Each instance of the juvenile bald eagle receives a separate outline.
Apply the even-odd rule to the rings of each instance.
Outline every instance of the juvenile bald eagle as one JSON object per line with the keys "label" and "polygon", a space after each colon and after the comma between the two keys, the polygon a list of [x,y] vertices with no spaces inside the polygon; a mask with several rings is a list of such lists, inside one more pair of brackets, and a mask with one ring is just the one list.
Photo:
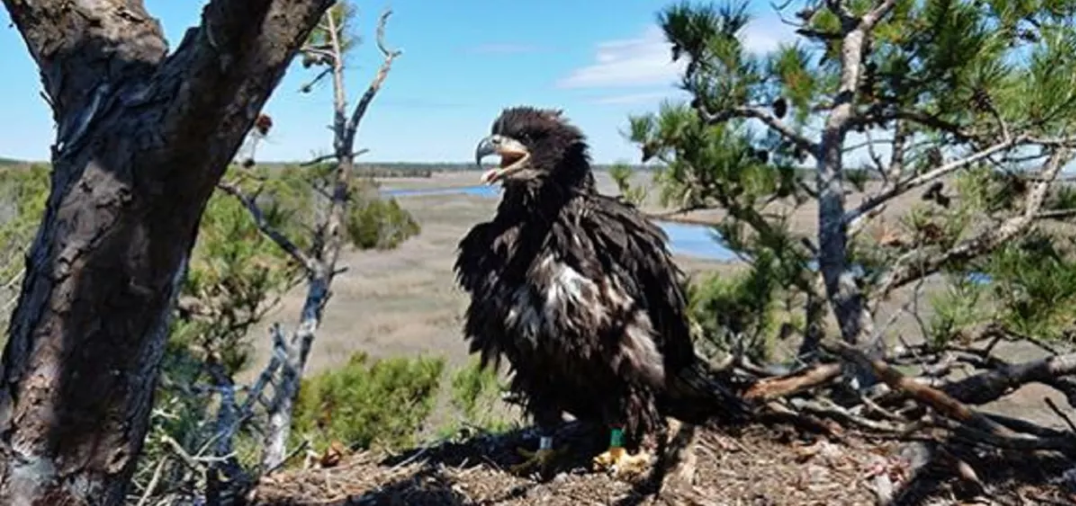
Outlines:
{"label": "juvenile bald eagle", "polygon": [[596,465],[615,469],[638,469],[650,460],[643,450],[633,456],[625,452],[662,424],[666,414],[693,424],[722,408],[723,397],[708,384],[691,342],[681,272],[668,252],[665,233],[626,201],[597,193],[584,134],[565,120],[560,111],[517,107],[504,110],[476,150],[476,164],[489,155],[500,154],[500,166],[482,174],[486,184],[502,183],[504,192],[495,217],[474,227],[459,243],[459,254],[454,268],[460,285],[472,297],[465,318],[465,337],[484,365],[507,359],[512,371],[510,389],[522,395],[525,411],[533,417],[541,436],[540,448],[517,470],[540,464],[544,469],[557,454],[552,447],[552,434],[566,412],[581,420],[602,423],[613,431],[609,450],[595,458]]}

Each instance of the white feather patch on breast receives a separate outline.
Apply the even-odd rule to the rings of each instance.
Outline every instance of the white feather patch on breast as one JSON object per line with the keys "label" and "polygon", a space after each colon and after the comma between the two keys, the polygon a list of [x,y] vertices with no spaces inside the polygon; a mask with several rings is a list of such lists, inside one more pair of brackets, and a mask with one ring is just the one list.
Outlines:
{"label": "white feather patch on breast", "polygon": [[[548,286],[534,287],[529,284],[517,287],[511,295],[511,304],[506,323],[535,348],[544,336],[554,336],[568,331],[581,335],[598,332],[616,323],[623,323],[623,342],[610,364],[617,369],[625,361],[631,364],[630,368],[651,382],[662,382],[664,376],[663,359],[653,339],[655,330],[646,311],[632,308],[633,302],[615,276],[610,276],[606,283],[600,284],[549,254],[535,264],[532,279],[545,279]],[[613,322],[614,317],[628,318],[628,322]],[[534,295],[544,290],[544,297]]]}

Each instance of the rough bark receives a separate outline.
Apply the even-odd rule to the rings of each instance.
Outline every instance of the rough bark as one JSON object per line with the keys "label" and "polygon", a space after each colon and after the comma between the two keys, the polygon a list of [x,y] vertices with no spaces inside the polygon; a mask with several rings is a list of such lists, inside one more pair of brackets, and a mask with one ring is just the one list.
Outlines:
{"label": "rough bark", "polygon": [[863,346],[871,357],[882,354],[881,344],[860,342],[873,334],[873,320],[863,294],[856,284],[847,254],[848,240],[848,225],[844,217],[845,212],[843,154],[845,138],[853,117],[856,92],[860,85],[865,44],[873,28],[895,5],[895,0],[885,0],[861,18],[852,17],[839,1],[834,3],[844,29],[840,58],[841,68],[840,80],[833,107],[824,127],[818,151],[817,190],[819,194],[819,264],[830,303],[845,341]]}
{"label": "rough bark", "polygon": [[175,52],[169,55],[159,23],[146,12],[140,0],[3,0],[40,70],[58,129],[52,155],[52,185],[46,211],[27,260],[27,271],[0,368],[0,504],[121,504],[145,434],[172,305],[204,206],[216,183],[298,47],[330,2],[326,0],[214,0],[206,6],[201,27],[190,30]]}

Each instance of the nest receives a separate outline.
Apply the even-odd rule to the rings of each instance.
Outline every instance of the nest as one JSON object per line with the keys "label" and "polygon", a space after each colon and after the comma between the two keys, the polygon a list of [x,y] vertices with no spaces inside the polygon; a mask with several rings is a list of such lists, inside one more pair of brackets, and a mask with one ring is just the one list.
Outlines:
{"label": "nest", "polygon": [[960,478],[946,463],[957,461],[944,455],[930,455],[928,446],[903,443],[894,439],[879,440],[860,433],[843,433],[838,437],[814,434],[786,425],[753,424],[734,428],[703,427],[695,443],[694,481],[686,486],[659,487],[644,477],[624,481],[588,469],[584,454],[550,479],[519,477],[505,469],[520,460],[513,450],[522,444],[533,445],[525,432],[475,438],[466,443],[450,443],[393,456],[360,453],[343,458],[335,467],[285,471],[262,479],[251,495],[251,503],[259,506],[430,505],[646,505],[669,504],[727,505],[876,505],[882,495],[893,496],[892,504],[943,505],[987,497],[996,504],[1076,504],[1061,482],[1065,462],[1036,462],[1021,466],[990,466],[983,455],[979,469],[997,469],[1002,472]]}

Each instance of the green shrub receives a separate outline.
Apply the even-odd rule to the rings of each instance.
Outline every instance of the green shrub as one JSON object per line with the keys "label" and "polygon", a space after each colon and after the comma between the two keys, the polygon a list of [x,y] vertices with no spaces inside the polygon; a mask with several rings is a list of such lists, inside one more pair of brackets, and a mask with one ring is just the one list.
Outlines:
{"label": "green shrub", "polygon": [[500,398],[504,388],[495,370],[481,367],[479,361],[476,357],[467,365],[457,370],[453,375],[451,381],[451,405],[459,412],[459,423],[454,423],[443,429],[442,433],[457,432],[460,424],[465,424],[472,427],[495,433],[507,430],[510,424],[496,409],[501,402]]}
{"label": "green shrub", "polygon": [[348,363],[341,368],[323,372],[303,380],[295,410],[293,444],[298,444],[304,438],[310,439],[314,450],[321,451],[335,439],[352,448],[400,448],[413,444],[415,435],[421,428],[432,411],[444,368],[444,360],[440,358],[396,358],[370,361],[366,354],[361,352],[352,356]]}
{"label": "green shrub", "polygon": [[623,198],[634,205],[641,206],[647,198],[647,186],[633,186],[630,181],[635,169],[626,163],[618,163],[611,166],[608,170],[609,174],[616,184]]}
{"label": "green shrub", "polygon": [[803,326],[792,314],[780,311],[780,301],[784,291],[779,262],[767,251],[763,249],[747,271],[732,275],[713,273],[687,286],[689,318],[698,326],[701,334],[699,344],[703,354],[712,358],[727,353],[741,353],[752,360],[764,361],[772,359],[774,341],[782,325]]}
{"label": "green shrub", "polygon": [[395,199],[385,199],[375,196],[363,195],[352,204],[348,214],[346,226],[348,237],[353,245],[361,249],[375,249],[382,250],[395,248],[408,239],[420,233],[421,227],[407,211],[401,208]]}

